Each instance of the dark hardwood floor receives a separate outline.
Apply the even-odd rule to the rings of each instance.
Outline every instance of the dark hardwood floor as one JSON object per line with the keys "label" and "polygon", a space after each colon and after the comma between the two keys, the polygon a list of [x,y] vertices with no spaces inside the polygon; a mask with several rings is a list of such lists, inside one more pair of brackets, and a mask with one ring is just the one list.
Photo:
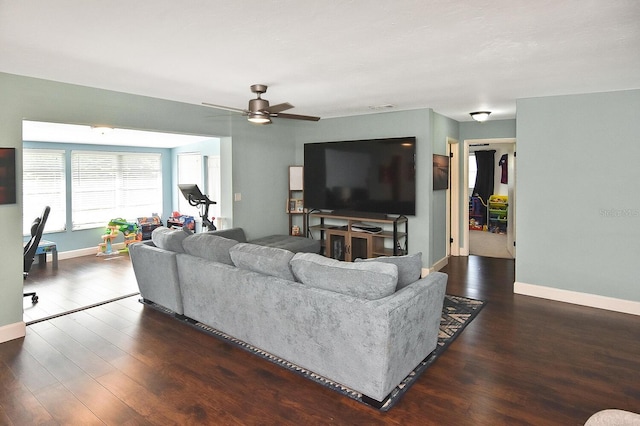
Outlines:
{"label": "dark hardwood floor", "polygon": [[[488,304],[473,322],[388,413],[379,412],[201,332],[173,318],[138,303],[136,296],[27,326],[27,337],[0,344],[0,424],[19,425],[50,424],[216,424],[475,425],[582,425],[592,413],[610,407],[640,412],[640,318],[632,316],[512,294],[514,260],[473,257],[452,258],[444,271],[449,274],[448,293],[488,300]],[[82,265],[84,275],[103,281],[133,279],[128,261],[102,262],[95,258]]]}
{"label": "dark hardwood floor", "polygon": [[107,301],[120,297],[137,293],[138,289],[130,263],[128,254],[115,254],[111,256],[86,256],[60,261],[58,269],[53,269],[51,262],[33,265],[24,284],[24,292],[35,291],[39,299],[38,304],[33,304],[31,298],[26,296],[23,300],[24,321],[28,323]]}

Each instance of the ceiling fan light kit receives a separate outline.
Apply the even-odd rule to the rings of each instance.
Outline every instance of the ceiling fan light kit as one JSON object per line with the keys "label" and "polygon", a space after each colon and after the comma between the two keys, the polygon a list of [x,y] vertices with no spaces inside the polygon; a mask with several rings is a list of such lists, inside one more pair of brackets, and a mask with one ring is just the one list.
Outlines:
{"label": "ceiling fan light kit", "polygon": [[255,124],[271,124],[272,122],[269,116],[260,112],[256,112],[254,113],[249,113],[248,116],[248,121]]}
{"label": "ceiling fan light kit", "polygon": [[251,91],[257,95],[256,99],[251,99],[246,110],[203,102],[204,105],[231,111],[235,112],[239,112],[248,117],[248,121],[255,124],[269,124],[272,122],[271,117],[311,121],[319,121],[320,117],[292,114],[283,114],[281,112],[295,107],[289,103],[283,103],[272,106],[269,105],[269,101],[260,97],[267,91],[267,85],[255,84],[250,87]]}

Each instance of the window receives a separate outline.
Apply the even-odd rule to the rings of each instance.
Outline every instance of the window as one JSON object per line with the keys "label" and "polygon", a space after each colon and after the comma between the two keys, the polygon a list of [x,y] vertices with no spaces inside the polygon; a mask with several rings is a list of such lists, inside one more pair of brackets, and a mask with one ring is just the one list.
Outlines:
{"label": "window", "polygon": [[133,221],[138,217],[149,216],[153,213],[161,214],[162,206],[162,178],[161,155],[157,153],[124,153],[92,151],[71,151],[72,193],[72,215],[73,229],[82,229],[103,226],[111,219],[120,218]]}
{"label": "window", "polygon": [[64,150],[42,149],[25,149],[23,151],[23,235],[30,235],[31,224],[35,218],[40,216],[45,206],[51,206],[51,211],[45,226],[45,232],[64,231],[66,226],[66,191],[65,168],[65,154]]}
{"label": "window", "polygon": [[220,156],[206,156],[207,172],[207,193],[210,199],[217,203],[211,206],[210,205],[209,215],[217,218],[220,217],[221,211],[221,190],[220,167]]}
{"label": "window", "polygon": [[[178,184],[194,184],[198,185],[200,190],[205,194],[205,190],[202,185],[202,158],[201,154],[190,153],[186,154],[177,154],[178,170],[177,176],[178,178]],[[199,208],[190,205],[182,193],[179,193],[178,208],[180,213],[184,215],[190,215],[197,219],[200,215]]]}
{"label": "window", "polygon": [[468,161],[469,167],[469,179],[468,184],[469,190],[469,194],[472,195],[475,184],[477,172],[477,165],[476,160],[475,153],[470,153],[469,158],[469,163]]}

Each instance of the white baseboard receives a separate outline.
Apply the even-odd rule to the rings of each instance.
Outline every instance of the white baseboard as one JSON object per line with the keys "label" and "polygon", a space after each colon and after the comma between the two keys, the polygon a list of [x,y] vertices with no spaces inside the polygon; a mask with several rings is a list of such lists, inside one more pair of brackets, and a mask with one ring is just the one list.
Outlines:
{"label": "white baseboard", "polygon": [[438,271],[444,267],[448,265],[448,256],[447,256],[434,263],[430,268],[422,268],[422,272],[421,277],[424,277],[430,273],[436,271]]}
{"label": "white baseboard", "polygon": [[[97,245],[96,247],[91,247],[80,249],[61,252],[58,253],[58,258],[59,260],[75,258],[90,255],[97,255],[98,251]],[[112,247],[114,251],[120,250],[125,247],[124,241],[118,243],[114,243]],[[51,253],[47,253],[47,262],[51,261]],[[37,255],[35,259],[38,259]]]}
{"label": "white baseboard", "polygon": [[16,323],[10,324],[0,327],[0,343],[3,343],[12,340],[24,337],[26,334],[26,323],[22,321]]}
{"label": "white baseboard", "polygon": [[604,296],[578,292],[518,282],[514,282],[514,293],[563,302],[624,313],[635,315],[640,315],[640,302],[632,301]]}
{"label": "white baseboard", "polygon": [[434,271],[438,271],[448,265],[448,258],[446,255],[445,257],[436,262],[432,266],[431,270]]}

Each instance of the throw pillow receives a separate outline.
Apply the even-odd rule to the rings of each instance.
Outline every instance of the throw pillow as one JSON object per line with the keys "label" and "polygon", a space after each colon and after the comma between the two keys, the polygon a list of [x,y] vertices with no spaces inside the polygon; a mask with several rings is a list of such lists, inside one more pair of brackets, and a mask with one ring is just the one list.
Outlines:
{"label": "throw pillow", "polygon": [[181,253],[185,253],[181,242],[192,233],[187,229],[175,229],[164,227],[158,227],[152,231],[151,237],[152,241],[156,247],[166,250]]}
{"label": "throw pillow", "polygon": [[230,248],[237,244],[237,241],[211,234],[207,233],[200,233],[189,236],[182,241],[182,245],[186,253],[194,256],[213,261],[230,265],[233,265],[229,252]]}
{"label": "throw pillow", "polygon": [[329,258],[313,253],[296,253],[291,261],[292,270],[296,278],[303,284],[349,295],[354,297],[374,300],[382,298],[393,294],[397,285],[398,275],[397,266],[380,262],[362,262],[358,263],[344,262]]}
{"label": "throw pillow", "polygon": [[294,254],[288,250],[272,247],[266,247],[248,243],[239,243],[230,248],[230,255],[232,260],[236,267],[268,275],[285,279],[291,281],[296,281],[291,270],[290,262]]}
{"label": "throw pillow", "polygon": [[415,254],[399,256],[391,256],[362,259],[359,258],[354,261],[359,262],[380,262],[394,264],[398,267],[398,281],[396,291],[401,289],[416,281],[420,278],[422,271],[422,253],[420,252]]}

